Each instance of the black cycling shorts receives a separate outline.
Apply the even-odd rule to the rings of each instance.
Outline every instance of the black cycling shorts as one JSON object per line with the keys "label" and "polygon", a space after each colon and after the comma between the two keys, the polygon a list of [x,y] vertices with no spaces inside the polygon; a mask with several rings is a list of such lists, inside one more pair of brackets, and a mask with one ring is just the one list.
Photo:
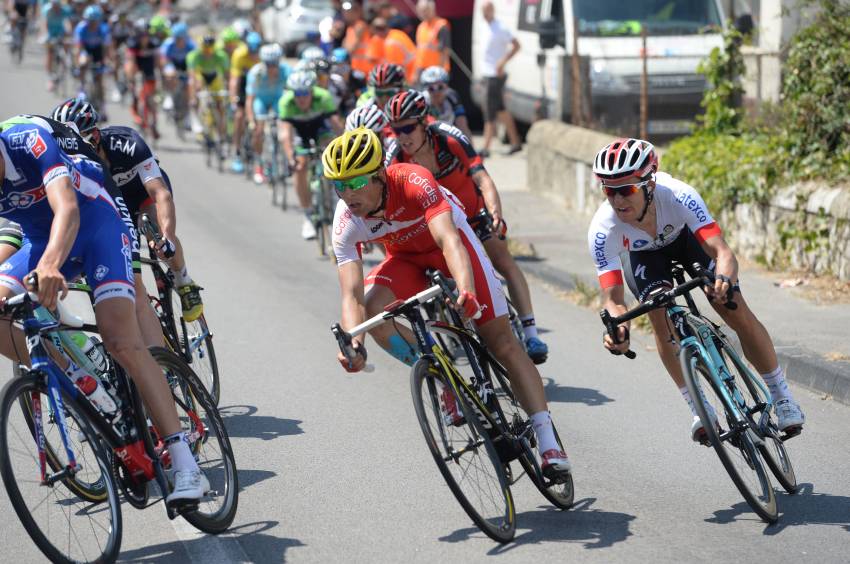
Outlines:
{"label": "black cycling shorts", "polygon": [[[694,276],[692,265],[698,263],[709,272],[714,272],[715,264],[714,260],[709,257],[689,228],[685,227],[672,243],[660,249],[648,251],[631,251],[622,253],[621,256],[624,278],[633,295],[641,302],[645,302],[650,293],[657,288],[662,287],[672,288],[674,284],[671,274],[671,266],[674,261],[683,266],[690,276]],[[739,291],[741,287],[736,283],[733,290]]]}

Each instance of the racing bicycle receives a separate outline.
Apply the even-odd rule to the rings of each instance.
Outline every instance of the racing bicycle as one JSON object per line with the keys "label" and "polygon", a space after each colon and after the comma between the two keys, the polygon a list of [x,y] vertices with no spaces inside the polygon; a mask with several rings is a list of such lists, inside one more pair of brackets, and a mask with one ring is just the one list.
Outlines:
{"label": "racing bicycle", "polygon": [[[529,419],[518,403],[506,371],[486,348],[471,325],[463,323],[458,313],[452,308],[449,322],[427,321],[419,307],[434,300],[455,299],[454,282],[435,271],[428,274],[433,285],[408,299],[389,304],[383,312],[346,332],[336,323],[331,327],[341,351],[351,360],[354,356],[351,339],[383,323],[402,319],[410,323],[416,342],[409,344],[418,357],[411,371],[411,388],[416,415],[432,456],[452,492],[466,513],[483,532],[498,542],[509,542],[515,535],[516,522],[515,507],[510,487],[526,473],[546,499],[558,508],[567,509],[573,505],[574,488],[571,474],[555,482],[544,477],[534,451],[536,439]],[[440,333],[449,334],[460,341],[469,363],[463,368],[453,361],[433,336]],[[455,402],[461,415],[458,420],[447,416],[447,407]],[[518,462],[522,471],[515,475],[512,462]],[[555,434],[559,444],[563,448],[556,429]]]}
{"label": "racing bicycle", "polygon": [[[7,300],[4,313],[23,326],[32,367],[18,366],[18,375],[7,383],[0,394],[0,473],[12,506],[30,537],[46,557],[55,562],[114,562],[118,556],[123,534],[119,490],[130,505],[142,509],[158,503],[168,493],[171,461],[160,434],[150,422],[136,386],[119,365],[107,356],[106,372],[92,368],[83,351],[62,335],[69,331],[97,332],[97,328],[70,313],[59,303],[56,317],[38,304],[36,293],[26,292]],[[210,397],[189,367],[166,349],[151,350],[169,385],[190,447],[212,487],[201,500],[166,503],[166,514],[171,520],[180,515],[201,531],[216,534],[228,529],[234,519],[238,503],[238,486],[235,462],[226,429]],[[52,341],[58,351],[87,367],[91,374],[107,383],[118,409],[112,412],[102,411],[81,392],[50,358],[45,340]],[[86,291],[92,300],[91,290],[83,285],[72,285],[72,289]],[[151,496],[151,483],[157,485],[159,494]]]}
{"label": "racing bicycle", "polygon": [[[714,285],[714,275],[696,262],[692,267],[693,278],[685,282],[683,266],[675,264],[670,272],[677,284],[673,289],[660,288],[652,292],[643,304],[617,317],[612,317],[607,310],[601,310],[600,315],[608,333],[617,342],[617,326],[659,308],[664,308],[679,346],[679,358],[688,390],[695,401],[695,407],[705,430],[705,446],[712,446],[736,487],[749,505],[761,518],[770,523],[778,521],[777,502],[767,467],[787,492],[792,494],[797,491],[796,476],[784,442],[796,434],[782,434],[777,427],[773,402],[767,389],[740,357],[720,327],[700,313],[690,293],[696,288]],[[725,307],[736,309],[731,289]],[[678,296],[685,296],[686,306],[675,303]],[[632,360],[637,355],[628,350],[625,355]]]}
{"label": "racing bicycle", "polygon": [[[217,406],[220,400],[220,390],[219,371],[213,341],[213,336],[203,314],[197,319],[190,322],[183,318],[180,298],[176,289],[172,272],[164,269],[154,250],[149,247],[149,258],[141,257],[141,262],[151,268],[157,291],[157,296],[148,296],[160,322],[165,340],[169,348],[176,353],[194,370]],[[140,216],[141,231],[149,241],[160,241],[162,236],[152,218],[147,213]]]}

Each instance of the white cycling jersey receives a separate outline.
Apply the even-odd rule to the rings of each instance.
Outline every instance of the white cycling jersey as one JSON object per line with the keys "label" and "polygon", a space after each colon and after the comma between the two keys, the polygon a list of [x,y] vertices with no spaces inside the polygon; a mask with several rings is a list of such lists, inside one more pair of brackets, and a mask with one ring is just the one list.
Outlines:
{"label": "white cycling jersey", "polygon": [[592,219],[588,232],[589,250],[595,264],[601,287],[605,288],[623,284],[622,268],[620,253],[628,251],[649,251],[662,248],[674,242],[686,225],[700,242],[721,233],[700,195],[693,187],[664,173],[657,173],[654,197],[657,217],[655,236],[619,220],[613,208],[607,200],[600,207]]}

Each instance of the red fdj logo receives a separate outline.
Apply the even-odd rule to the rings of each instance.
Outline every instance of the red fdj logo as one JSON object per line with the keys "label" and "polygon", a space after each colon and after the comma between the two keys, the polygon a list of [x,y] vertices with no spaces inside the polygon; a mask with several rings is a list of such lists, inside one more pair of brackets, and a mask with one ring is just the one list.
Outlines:
{"label": "red fdj logo", "polygon": [[35,133],[31,138],[30,145],[29,149],[35,158],[39,158],[47,151],[47,146],[45,142],[39,134]]}

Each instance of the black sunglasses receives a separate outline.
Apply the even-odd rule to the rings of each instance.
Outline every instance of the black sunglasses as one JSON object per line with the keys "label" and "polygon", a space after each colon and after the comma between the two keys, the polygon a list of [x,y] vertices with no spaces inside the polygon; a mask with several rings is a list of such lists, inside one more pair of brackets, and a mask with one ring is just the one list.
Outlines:
{"label": "black sunglasses", "polygon": [[396,127],[391,125],[391,128],[396,135],[403,134],[409,134],[413,132],[417,127],[420,123],[418,120],[417,122],[403,126]]}

